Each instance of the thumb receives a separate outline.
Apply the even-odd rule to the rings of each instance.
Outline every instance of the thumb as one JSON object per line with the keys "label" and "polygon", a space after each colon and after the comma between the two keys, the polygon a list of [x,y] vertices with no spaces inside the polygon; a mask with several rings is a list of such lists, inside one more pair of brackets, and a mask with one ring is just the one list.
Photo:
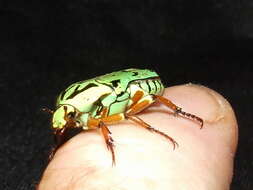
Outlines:
{"label": "thumb", "polygon": [[237,143],[237,125],[233,110],[228,102],[220,95],[212,90],[205,87],[194,85],[184,85],[173,87],[166,89],[164,96],[172,101],[185,111],[196,115],[204,119],[204,125],[201,131],[198,124],[181,117],[175,117],[168,113],[168,108],[160,104],[156,104],[138,115],[146,122],[157,129],[173,137],[180,146],[174,150],[168,140],[155,133],[149,131],[139,127],[128,121],[109,126],[115,142],[115,146],[116,166],[111,167],[111,153],[107,150],[103,139],[98,131],[90,131],[76,135],[58,150],[54,158],[50,163],[47,168],[38,187],[39,190],[63,189],[90,189],[94,190],[107,189],[143,189],[147,190],[182,189],[200,190],[207,189],[214,189],[219,190],[229,189],[232,177],[234,155]]}

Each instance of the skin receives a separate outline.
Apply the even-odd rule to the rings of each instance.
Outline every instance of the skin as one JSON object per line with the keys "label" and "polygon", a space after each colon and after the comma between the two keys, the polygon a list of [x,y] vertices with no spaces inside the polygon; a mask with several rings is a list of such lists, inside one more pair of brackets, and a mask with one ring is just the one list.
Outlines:
{"label": "skin", "polygon": [[165,106],[158,104],[154,105],[138,115],[146,122],[157,129],[164,132],[174,138],[179,145],[174,151],[171,142],[156,133],[152,133],[128,121],[123,122],[109,126],[115,143],[116,166],[111,167],[111,153],[107,150],[101,134],[97,130],[83,132],[75,136],[62,146],[56,153],[53,159],[48,165],[38,186],[38,190],[79,190],[83,189],[90,190],[145,190],[162,190],[166,189],[195,190],[225,190],[229,188],[232,179],[234,155],[236,150],[238,135],[237,122],[233,111],[229,103],[220,95],[212,90],[202,86],[189,84],[167,88],[165,92],[164,97],[168,98],[185,111],[195,114],[204,119],[204,125],[201,131],[199,125],[189,120],[178,117],[174,117]]}

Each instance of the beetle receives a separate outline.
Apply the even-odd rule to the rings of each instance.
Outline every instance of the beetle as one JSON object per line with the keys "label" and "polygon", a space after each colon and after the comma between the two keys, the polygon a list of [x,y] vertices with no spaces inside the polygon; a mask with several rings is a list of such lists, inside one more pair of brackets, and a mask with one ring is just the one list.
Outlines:
{"label": "beetle", "polygon": [[135,115],[151,105],[155,102],[159,102],[163,104],[174,111],[174,113],[198,122],[201,129],[203,126],[203,120],[198,116],[182,111],[182,109],[169,100],[163,97],[164,87],[158,74],[154,71],[146,69],[139,69],[131,68],[96,77],[88,80],[77,82],[69,86],[68,88],[61,92],[56,101],[56,110],[52,111],[48,109],[43,109],[53,114],[52,121],[52,127],[58,144],[51,154],[51,159],[55,152],[63,143],[64,132],[70,128],[80,128],[84,130],[96,129],[100,129],[108,149],[111,153],[112,157],[112,164],[115,164],[115,158],[113,138],[109,129],[108,125],[112,123],[116,123],[126,119],[131,121],[148,130],[163,136],[173,143],[173,150],[178,144],[174,139],[168,135],[154,128]]}

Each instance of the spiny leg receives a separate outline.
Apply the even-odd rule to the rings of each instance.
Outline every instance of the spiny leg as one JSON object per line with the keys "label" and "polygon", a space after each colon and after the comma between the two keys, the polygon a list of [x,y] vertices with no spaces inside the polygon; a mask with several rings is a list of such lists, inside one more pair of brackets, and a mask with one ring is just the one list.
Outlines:
{"label": "spiny leg", "polygon": [[66,138],[65,133],[64,134],[66,128],[61,128],[63,129],[57,129],[54,131],[54,135],[55,145],[52,149],[49,156],[49,161],[51,161],[55,154],[58,149],[66,142]]}
{"label": "spiny leg", "polygon": [[182,111],[182,109],[181,108],[177,106],[169,100],[163,97],[164,96],[154,95],[155,99],[168,107],[172,109],[175,113],[176,114],[178,114],[182,116],[190,119],[194,121],[196,121],[200,124],[200,128],[204,127],[203,126],[203,119],[202,119],[199,117],[195,115]]}
{"label": "spiny leg", "polygon": [[178,147],[178,144],[173,138],[162,132],[157,129],[156,129],[152,127],[141,119],[138,117],[133,115],[131,116],[127,116],[126,118],[138,124],[142,127],[143,127],[148,130],[152,132],[158,133],[158,134],[163,136],[167,139],[171,141],[173,145],[173,151],[176,147],[177,145]]}
{"label": "spiny leg", "polygon": [[152,127],[141,119],[134,114],[136,114],[143,110],[150,105],[155,101],[154,97],[152,95],[148,95],[148,96],[143,97],[138,100],[138,102],[134,102],[136,103],[132,106],[130,106],[129,110],[125,113],[125,117],[130,120],[131,120],[136,123],[148,130],[159,134],[163,136],[171,141],[173,145],[173,149],[175,149],[176,146],[178,146],[177,142],[171,137],[164,133]]}
{"label": "spiny leg", "polygon": [[111,152],[112,156],[112,165],[115,165],[115,158],[114,145],[113,141],[114,142],[113,138],[111,137],[111,133],[107,126],[103,123],[105,122],[100,121],[99,125],[99,129],[100,128],[102,133],[105,140],[106,146],[107,144],[107,149]]}
{"label": "spiny leg", "polygon": [[112,165],[114,165],[116,164],[115,159],[116,161],[115,157],[114,146],[113,141],[114,143],[112,136],[111,138],[111,133],[106,124],[120,122],[118,121],[124,120],[124,114],[122,113],[118,114],[116,114],[108,116],[104,116],[104,114],[101,114],[105,117],[99,118],[89,118],[88,123],[88,127],[91,129],[100,128],[102,133],[105,140],[105,142],[109,151],[111,152],[112,156]]}

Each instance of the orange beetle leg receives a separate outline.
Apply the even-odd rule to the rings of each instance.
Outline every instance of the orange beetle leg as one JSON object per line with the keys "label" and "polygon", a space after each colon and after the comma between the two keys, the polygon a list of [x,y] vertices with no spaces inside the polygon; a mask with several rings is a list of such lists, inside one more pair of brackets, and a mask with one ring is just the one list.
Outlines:
{"label": "orange beetle leg", "polygon": [[182,109],[181,108],[177,106],[169,100],[163,97],[164,96],[154,95],[155,99],[166,106],[173,110],[176,113],[174,114],[179,114],[184,117],[185,117],[194,121],[197,121],[199,124],[201,129],[203,126],[203,119],[202,119],[199,117],[195,115],[182,111]]}

